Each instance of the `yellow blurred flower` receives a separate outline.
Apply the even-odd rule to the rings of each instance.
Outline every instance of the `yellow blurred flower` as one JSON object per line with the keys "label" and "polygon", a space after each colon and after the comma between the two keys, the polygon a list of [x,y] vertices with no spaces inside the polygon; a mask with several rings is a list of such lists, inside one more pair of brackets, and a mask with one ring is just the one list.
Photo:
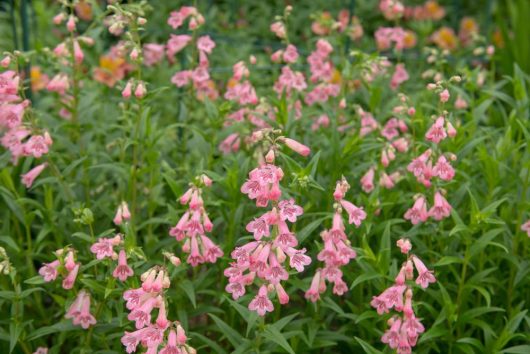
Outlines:
{"label": "yellow blurred flower", "polygon": [[47,85],[49,81],[49,77],[41,71],[39,66],[32,66],[31,69],[30,74],[30,78],[32,91],[36,92],[41,90],[45,88]]}
{"label": "yellow blurred flower", "polygon": [[432,34],[431,39],[439,48],[448,50],[452,51],[456,49],[458,45],[458,39],[454,32],[452,28],[446,27],[441,27],[439,30]]}

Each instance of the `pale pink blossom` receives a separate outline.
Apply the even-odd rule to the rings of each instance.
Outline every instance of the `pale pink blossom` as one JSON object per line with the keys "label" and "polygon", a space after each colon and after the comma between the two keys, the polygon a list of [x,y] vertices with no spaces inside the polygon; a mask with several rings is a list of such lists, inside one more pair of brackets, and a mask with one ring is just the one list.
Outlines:
{"label": "pale pink blossom", "polygon": [[25,174],[21,176],[22,182],[26,187],[26,188],[30,188],[32,185],[34,181],[47,166],[47,163],[42,163],[31,170]]}

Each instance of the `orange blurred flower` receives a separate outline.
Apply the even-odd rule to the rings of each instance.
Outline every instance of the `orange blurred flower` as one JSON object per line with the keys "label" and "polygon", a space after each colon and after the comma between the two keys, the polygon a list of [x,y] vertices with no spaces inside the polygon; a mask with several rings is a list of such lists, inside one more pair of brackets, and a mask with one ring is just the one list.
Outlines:
{"label": "orange blurred flower", "polygon": [[470,44],[471,40],[472,42],[473,37],[479,33],[479,28],[478,24],[473,18],[469,17],[464,17],[461,21],[460,23],[459,36],[461,42],[464,46]]}
{"label": "orange blurred flower", "polygon": [[94,69],[94,79],[97,81],[107,85],[107,86],[112,87],[120,80],[125,76],[126,70],[126,61],[122,58],[111,55],[104,55],[100,57],[99,63],[99,67]]}
{"label": "orange blurred flower", "polygon": [[431,39],[439,48],[448,50],[452,51],[456,49],[458,45],[458,39],[455,34],[454,30],[448,27],[441,27],[439,30],[432,34]]}
{"label": "orange blurred flower", "polygon": [[30,78],[32,91],[36,92],[41,90],[45,88],[47,85],[49,81],[49,76],[45,74],[41,71],[39,66],[32,66],[31,69],[30,74]]}
{"label": "orange blurred flower", "polygon": [[78,17],[83,20],[86,21],[90,21],[92,18],[92,6],[89,2],[84,0],[80,0],[75,6],[75,11]]}

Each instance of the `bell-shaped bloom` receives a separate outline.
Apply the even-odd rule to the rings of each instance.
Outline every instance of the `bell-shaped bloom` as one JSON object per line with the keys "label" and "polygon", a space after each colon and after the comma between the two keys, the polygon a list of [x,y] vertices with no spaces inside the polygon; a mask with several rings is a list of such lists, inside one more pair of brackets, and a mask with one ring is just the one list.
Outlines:
{"label": "bell-shaped bloom", "polygon": [[430,217],[431,217],[438,221],[450,216],[450,215],[452,208],[451,206],[443,196],[440,192],[436,192],[434,198],[434,204],[431,208],[428,213]]}
{"label": "bell-shaped bloom", "polygon": [[267,286],[263,285],[260,288],[258,293],[250,303],[248,307],[250,311],[256,311],[260,316],[264,316],[266,312],[271,312],[274,310],[274,306],[268,296]]}
{"label": "bell-shaped bloom", "polygon": [[417,198],[412,208],[408,209],[404,216],[405,219],[410,220],[413,225],[415,225],[421,222],[425,222],[428,219],[427,206],[424,196],[419,196],[421,197]]}
{"label": "bell-shaped bloom", "polygon": [[21,180],[22,178],[22,183],[27,187],[25,188],[30,188],[35,180],[47,166],[47,163],[43,163],[35,167],[27,173],[23,175],[22,174]]}
{"label": "bell-shaped bloom", "polygon": [[436,282],[436,278],[434,277],[433,272],[427,269],[427,268],[421,260],[416,256],[414,256],[413,259],[414,265],[418,273],[418,276],[416,280],[416,284],[420,285],[424,289],[428,287],[429,283],[433,283]]}
{"label": "bell-shaped bloom", "polygon": [[129,277],[134,275],[134,273],[132,269],[128,266],[126,253],[123,249],[119,253],[118,260],[118,264],[112,273],[114,278],[116,278],[123,282]]}

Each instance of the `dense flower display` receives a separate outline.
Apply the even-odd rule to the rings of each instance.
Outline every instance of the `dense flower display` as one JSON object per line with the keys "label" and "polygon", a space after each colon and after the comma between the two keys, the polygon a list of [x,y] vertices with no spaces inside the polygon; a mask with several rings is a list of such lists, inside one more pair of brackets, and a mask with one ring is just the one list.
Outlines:
{"label": "dense flower display", "polygon": [[281,5],[265,2],[202,2],[64,0],[2,3],[0,27],[0,204],[0,311],[0,353],[118,352],[155,354],[316,352],[518,353],[529,352],[528,339],[529,236],[529,73],[525,2],[489,1],[487,6],[441,0],[369,0],[344,4],[319,1]]}

